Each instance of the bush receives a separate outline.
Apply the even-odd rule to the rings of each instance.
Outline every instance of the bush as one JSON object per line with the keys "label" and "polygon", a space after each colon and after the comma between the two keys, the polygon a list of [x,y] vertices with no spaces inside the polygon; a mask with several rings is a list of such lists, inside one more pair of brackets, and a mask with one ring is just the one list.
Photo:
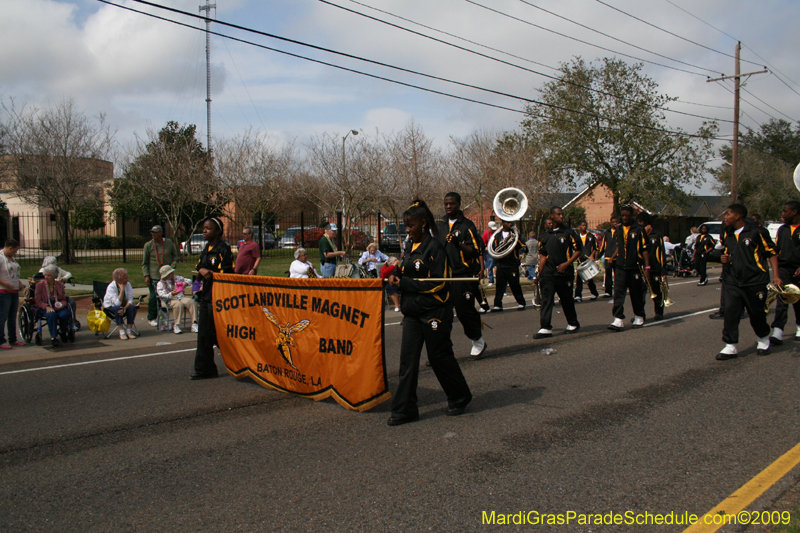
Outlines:
{"label": "bush", "polygon": [[[122,239],[117,237],[99,235],[86,237],[81,236],[77,237],[70,241],[70,248],[73,250],[79,250],[88,249],[92,250],[109,249],[122,249]],[[148,236],[127,236],[125,244],[128,249],[139,248],[143,248],[144,244],[152,238]],[[53,239],[44,242],[41,246],[41,250],[58,251],[62,250],[62,241],[59,239]],[[180,245],[176,242],[176,246]]]}

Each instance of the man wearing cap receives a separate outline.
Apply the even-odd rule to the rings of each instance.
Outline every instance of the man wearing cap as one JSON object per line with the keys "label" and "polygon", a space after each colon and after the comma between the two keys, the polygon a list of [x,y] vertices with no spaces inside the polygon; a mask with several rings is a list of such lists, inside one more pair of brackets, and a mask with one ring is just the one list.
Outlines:
{"label": "man wearing cap", "polygon": [[249,275],[257,275],[257,271],[262,258],[262,254],[260,246],[254,240],[253,229],[248,226],[243,229],[244,244],[239,245],[236,259],[234,272],[238,274]]}
{"label": "man wearing cap", "polygon": [[176,248],[172,240],[163,238],[163,229],[161,225],[156,225],[151,228],[150,232],[153,238],[144,245],[142,269],[145,281],[149,289],[148,308],[147,320],[151,326],[157,327],[157,310],[158,306],[156,285],[160,277],[159,271],[162,266],[169,265],[174,268],[177,264],[179,256]]}
{"label": "man wearing cap", "polygon": [[334,276],[336,269],[336,264],[338,260],[346,255],[346,251],[338,251],[334,241],[336,235],[336,231],[332,224],[328,223],[324,229],[324,234],[319,242],[320,261],[322,265],[322,274],[323,278],[329,278]]}
{"label": "man wearing cap", "polygon": [[165,301],[167,305],[172,311],[173,332],[180,335],[182,332],[179,326],[183,319],[185,312],[190,315],[192,322],[191,331],[196,334],[198,330],[196,307],[194,300],[190,297],[185,296],[185,291],[186,287],[191,285],[191,281],[178,275],[174,274],[175,268],[170,265],[164,265],[159,270],[160,276],[160,280],[157,284],[157,293],[159,298]]}

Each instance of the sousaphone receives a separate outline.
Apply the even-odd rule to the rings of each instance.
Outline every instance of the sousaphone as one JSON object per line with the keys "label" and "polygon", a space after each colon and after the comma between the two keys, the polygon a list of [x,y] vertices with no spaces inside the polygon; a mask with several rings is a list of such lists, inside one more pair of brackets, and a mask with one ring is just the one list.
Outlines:
{"label": "sousaphone", "polygon": [[[528,210],[528,201],[524,192],[519,189],[511,187],[503,189],[496,194],[493,203],[493,209],[497,217],[504,221],[513,222],[522,218]],[[492,234],[487,245],[487,250],[490,256],[496,259],[502,258],[510,254],[515,247],[519,239],[519,232],[517,228],[513,227],[509,235],[505,238],[498,241],[497,237],[502,230],[502,226]]]}

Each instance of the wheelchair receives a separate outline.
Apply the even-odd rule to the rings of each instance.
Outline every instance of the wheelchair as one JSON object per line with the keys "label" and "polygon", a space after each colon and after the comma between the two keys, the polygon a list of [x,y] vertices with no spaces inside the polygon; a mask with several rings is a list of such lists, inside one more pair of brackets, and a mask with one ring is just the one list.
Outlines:
{"label": "wheelchair", "polygon": [[[34,303],[35,288],[37,283],[44,279],[42,274],[38,273],[29,279],[29,283],[20,293],[22,302],[19,309],[18,320],[19,334],[28,344],[34,340],[37,345],[41,346],[43,342],[43,332],[47,326],[45,318],[37,315],[37,310]],[[76,332],[80,330],[81,326],[80,322],[76,319],[76,302],[71,297],[67,297],[67,301],[70,312],[70,319],[67,333],[59,331],[62,326],[58,325],[58,335],[64,337],[70,342],[74,342]]]}

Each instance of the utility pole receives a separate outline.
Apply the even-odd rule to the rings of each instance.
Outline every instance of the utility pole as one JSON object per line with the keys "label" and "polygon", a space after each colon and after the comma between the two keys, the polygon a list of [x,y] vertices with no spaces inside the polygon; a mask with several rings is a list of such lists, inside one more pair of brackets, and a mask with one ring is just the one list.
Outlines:
{"label": "utility pole", "polygon": [[211,9],[214,9],[216,15],[216,4],[208,3],[199,7],[199,12],[206,11],[205,24],[206,22],[206,54],[207,88],[207,96],[206,100],[207,106],[207,149],[210,154],[211,150],[211,84],[210,61],[210,25],[211,21],[210,14]]}
{"label": "utility pole", "polygon": [[735,53],[735,76],[724,76],[717,78],[707,80],[707,82],[713,82],[734,78],[734,123],[732,147],[731,176],[731,203],[737,203],[738,189],[737,185],[738,169],[738,152],[740,92],[741,76],[749,76],[769,72],[766,68],[760,71],[752,72],[744,74],[740,74],[740,61],[741,43],[737,42]]}

